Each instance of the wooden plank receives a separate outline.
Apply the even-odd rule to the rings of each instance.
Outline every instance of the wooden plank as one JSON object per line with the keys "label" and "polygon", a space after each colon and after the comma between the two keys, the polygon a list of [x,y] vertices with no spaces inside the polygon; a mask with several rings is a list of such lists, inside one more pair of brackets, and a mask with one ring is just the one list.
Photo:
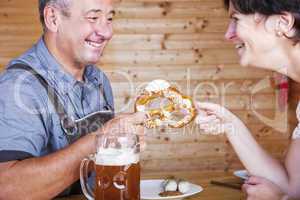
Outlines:
{"label": "wooden plank", "polygon": [[224,143],[217,142],[203,143],[173,143],[169,142],[171,143],[157,144],[149,144],[145,152],[143,152],[143,156],[142,159],[145,160],[149,160],[156,159],[160,160],[169,159],[179,159],[202,158],[204,159],[209,158],[216,158],[214,159],[220,158],[225,156],[226,152],[227,145]]}
{"label": "wooden plank", "polygon": [[170,18],[174,18],[195,17],[193,16],[202,17],[223,17],[227,16],[227,13],[220,2],[213,1],[205,4],[201,2],[185,2],[185,4],[178,2],[173,3],[161,1],[162,2],[129,2],[117,4],[116,9],[116,17],[119,18],[164,18],[162,17]]}
{"label": "wooden plank", "polygon": [[191,170],[217,170],[224,169],[226,165],[225,157],[221,157],[217,159],[207,159],[207,157],[204,161],[202,158],[179,159],[170,159],[160,160],[162,159],[154,160],[142,160],[141,162],[143,170],[144,171],[166,171],[179,170],[177,171],[184,170],[188,171]]}
{"label": "wooden plank", "polygon": [[181,49],[186,50],[207,49],[230,48],[234,49],[232,44],[225,41],[223,33],[199,33],[197,34],[116,34],[108,45],[107,49],[112,50],[151,50],[155,49],[160,50],[172,50]]}
{"label": "wooden plank", "polygon": [[114,20],[114,29],[116,33],[123,33],[138,34],[146,32],[150,34],[165,33],[196,33],[205,32],[212,33],[221,32],[225,32],[228,23],[224,23],[224,18],[219,18],[221,19],[215,18],[209,19],[194,17],[196,18],[176,19],[169,19],[165,18],[155,19],[118,19]]}
{"label": "wooden plank", "polygon": [[162,79],[170,81],[170,82],[184,80],[199,80],[199,84],[202,81],[206,81],[209,83],[213,83],[218,80],[230,79],[234,81],[237,79],[239,80],[242,78],[248,79],[269,78],[270,72],[265,70],[244,68],[221,68],[218,66],[207,68],[202,68],[201,65],[196,66],[194,65],[180,65],[183,67],[177,69],[173,67],[172,71],[170,71],[173,65],[172,66],[152,67],[147,68],[143,67],[133,67],[126,70],[126,68],[121,66],[122,69],[118,70],[114,69],[110,70],[105,70],[108,76],[113,83],[117,81],[124,81],[125,78],[131,81],[136,82],[149,82],[155,79]]}
{"label": "wooden plank", "polygon": [[124,64],[139,65],[147,63],[158,64],[162,65],[173,64],[191,65],[194,64],[233,64],[237,63],[237,58],[238,60],[237,54],[235,50],[221,49],[204,49],[200,50],[196,49],[194,50],[162,50],[160,51],[156,50],[152,50],[146,51],[148,50],[132,51],[119,51],[117,52],[113,50],[109,51],[109,50],[105,51],[103,56],[101,60],[102,63],[113,64],[117,64],[121,65]]}

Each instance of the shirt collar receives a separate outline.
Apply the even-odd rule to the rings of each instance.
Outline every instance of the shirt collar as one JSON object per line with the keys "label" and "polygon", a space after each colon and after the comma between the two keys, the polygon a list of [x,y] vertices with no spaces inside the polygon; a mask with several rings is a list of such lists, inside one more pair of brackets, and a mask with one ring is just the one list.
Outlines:
{"label": "shirt collar", "polygon": [[95,85],[95,86],[99,86],[103,84],[103,79],[104,73],[99,69],[95,66],[93,65],[88,65],[85,70],[84,75],[85,81],[88,81],[86,82],[91,83]]}

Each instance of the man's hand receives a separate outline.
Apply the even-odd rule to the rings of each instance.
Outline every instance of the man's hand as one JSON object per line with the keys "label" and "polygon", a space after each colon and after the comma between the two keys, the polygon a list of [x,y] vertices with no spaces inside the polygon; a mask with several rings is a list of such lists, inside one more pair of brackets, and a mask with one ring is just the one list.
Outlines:
{"label": "man's hand", "polygon": [[247,195],[247,200],[286,200],[288,199],[279,187],[270,181],[266,179],[259,177],[251,176],[245,183],[242,188],[243,190]]}
{"label": "man's hand", "polygon": [[143,124],[146,119],[146,115],[144,113],[138,112],[137,113],[127,114],[122,114],[117,116],[113,119],[109,121],[101,128],[100,133],[103,134],[108,134],[112,135],[121,136],[129,134],[134,134],[139,136],[139,139],[141,150],[145,149],[146,144],[144,139],[145,133],[144,125]]}

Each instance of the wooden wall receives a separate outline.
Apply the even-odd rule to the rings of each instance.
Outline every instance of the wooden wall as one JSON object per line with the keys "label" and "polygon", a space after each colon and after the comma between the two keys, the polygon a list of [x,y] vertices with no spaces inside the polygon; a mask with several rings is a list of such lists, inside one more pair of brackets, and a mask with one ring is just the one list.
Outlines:
{"label": "wooden wall", "polygon": [[[114,20],[115,35],[105,52],[99,66],[108,74],[113,86],[117,110],[121,112],[133,111],[133,103],[135,95],[144,84],[154,79],[166,79],[176,86],[185,93],[193,96],[195,100],[208,101],[221,103],[241,117],[261,144],[277,157],[281,157],[288,142],[289,133],[286,129],[282,133],[261,122],[253,112],[253,109],[271,119],[278,113],[278,106],[276,85],[272,84],[259,92],[254,91],[263,84],[262,80],[273,82],[273,73],[262,70],[250,68],[241,68],[238,64],[236,52],[232,45],[224,41],[223,37],[227,24],[227,15],[223,8],[221,0],[119,0],[116,4],[116,16]],[[148,131],[148,146],[142,157],[143,171],[169,170],[230,170],[242,167],[230,145],[224,136],[203,135],[193,124],[184,129],[164,129]],[[10,59],[18,55],[28,48],[39,38],[41,31],[37,14],[37,0],[0,0],[0,65],[2,69]],[[287,123],[281,115],[275,120],[275,124]]]}

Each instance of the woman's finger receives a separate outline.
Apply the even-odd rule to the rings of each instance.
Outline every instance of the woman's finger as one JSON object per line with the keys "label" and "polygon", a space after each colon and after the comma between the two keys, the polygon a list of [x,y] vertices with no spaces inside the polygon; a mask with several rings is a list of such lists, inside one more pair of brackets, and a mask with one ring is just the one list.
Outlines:
{"label": "woman's finger", "polygon": [[208,116],[208,115],[207,111],[202,110],[198,110],[197,114],[198,112],[198,116]]}
{"label": "woman's finger", "polygon": [[196,106],[199,110],[210,111],[218,111],[216,110],[220,109],[220,105],[212,103],[204,102],[198,102],[197,101]]}
{"label": "woman's finger", "polygon": [[204,111],[209,115],[213,114],[222,119],[223,119],[225,115],[226,117],[227,112],[226,112],[227,110],[223,107],[217,104],[211,103],[202,103],[199,102],[196,104],[199,110],[203,110]]}
{"label": "woman's finger", "polygon": [[248,194],[249,188],[250,190],[251,185],[247,184],[243,184],[242,187],[242,191],[247,194]]}
{"label": "woman's finger", "polygon": [[208,114],[206,115],[214,115],[222,121],[223,123],[226,122],[226,123],[231,122],[236,119],[238,118],[232,113],[224,107],[221,106],[217,104],[211,103],[205,103],[199,102],[196,104],[199,109],[204,111]]}
{"label": "woman's finger", "polygon": [[203,116],[198,115],[195,120],[195,121],[197,124],[206,123],[213,121],[217,119],[215,115]]}

